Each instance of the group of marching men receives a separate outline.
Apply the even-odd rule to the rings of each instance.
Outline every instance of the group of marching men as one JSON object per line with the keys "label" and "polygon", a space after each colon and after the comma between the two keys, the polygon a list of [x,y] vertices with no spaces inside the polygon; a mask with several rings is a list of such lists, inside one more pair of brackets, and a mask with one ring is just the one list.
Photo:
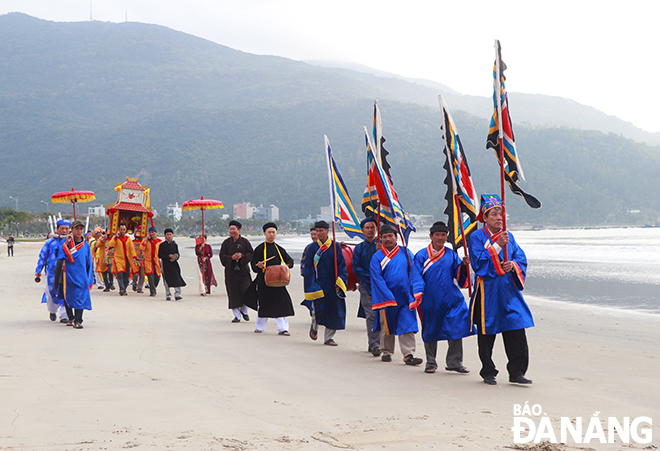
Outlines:
{"label": "group of marching men", "polygon": [[[360,302],[360,316],[366,317],[369,351],[384,362],[391,362],[397,336],[405,365],[420,365],[424,360],[415,356],[415,335],[418,331],[417,313],[421,324],[426,357],[425,373],[434,373],[438,367],[436,360],[438,341],[448,341],[445,370],[464,374],[470,372],[463,365],[462,338],[477,334],[478,350],[482,366],[480,374],[486,384],[496,385],[498,372],[491,357],[496,335],[501,333],[508,359],[509,383],[532,384],[525,376],[528,367],[529,355],[525,329],[534,325],[531,313],[521,293],[524,287],[527,263],[525,254],[517,244],[512,234],[502,229],[502,203],[497,195],[482,196],[482,206],[477,219],[485,225],[471,234],[469,240],[469,256],[461,258],[445,244],[449,228],[442,222],[435,222],[430,230],[430,244],[415,255],[397,243],[397,230],[389,224],[382,225],[376,240],[376,218],[366,218],[360,223],[366,239],[355,247],[352,258],[352,270],[359,282]],[[312,230],[313,243],[306,248],[303,257],[302,272],[304,277],[306,304],[312,314],[312,323],[309,334],[312,340],[318,339],[318,325],[325,325],[324,345],[337,346],[334,337],[336,330],[344,329],[346,313],[345,298],[347,275],[346,263],[339,246],[328,237],[329,224],[320,220]],[[468,308],[460,289],[468,286],[470,267],[474,273],[474,291]]]}
{"label": "group of marching men", "polygon": [[[526,377],[529,355],[525,329],[534,326],[531,312],[522,295],[528,260],[511,233],[503,230],[502,203],[497,195],[483,196],[478,220],[485,225],[471,234],[469,240],[470,257],[461,258],[447,246],[448,227],[437,221],[430,229],[430,244],[415,255],[397,243],[398,231],[387,223],[381,227],[378,239],[376,218],[366,218],[360,223],[366,240],[356,246],[351,261],[353,272],[359,281],[360,309],[358,316],[366,318],[369,353],[391,363],[397,336],[405,365],[420,365],[424,360],[415,356],[419,313],[426,356],[426,373],[434,373],[438,367],[436,360],[438,341],[448,341],[445,370],[466,374],[470,372],[463,365],[462,338],[476,334],[482,367],[480,374],[486,384],[496,385],[498,372],[491,357],[496,335],[501,333],[508,359],[509,382],[531,384]],[[166,291],[166,299],[171,300],[170,288],[175,288],[175,299],[180,301],[183,282],[178,264],[179,252],[171,229],[165,229],[165,241],[160,240],[152,226],[146,239],[135,240],[126,234],[126,226],[120,223],[117,233],[110,237],[99,228],[86,241],[83,221],[59,220],[57,224],[57,233],[48,239],[41,250],[35,274],[37,283],[45,269],[48,284],[43,297],[53,322],[59,310],[61,322],[82,329],[82,311],[91,309],[90,289],[95,283],[95,274],[103,276],[104,286],[96,279],[97,286],[107,291],[113,290],[112,273],[118,281],[120,295],[125,296],[131,277],[136,291],[142,291],[140,279],[147,276],[150,295],[154,297],[162,272]],[[286,287],[269,287],[264,280],[264,269],[271,264],[293,266],[293,262],[284,249],[275,244],[277,226],[271,222],[263,226],[266,241],[253,251],[240,234],[240,223],[233,221],[230,225],[231,236],[223,244],[228,260],[223,260],[229,303],[235,317],[233,321],[248,320],[246,305],[258,311],[257,332],[263,332],[268,318],[276,318],[279,335],[289,335],[286,317],[295,314]],[[318,340],[318,326],[325,326],[323,344],[336,347],[335,332],[345,328],[346,313],[347,267],[340,246],[328,236],[329,224],[318,220],[311,231],[313,242],[305,248],[301,263],[305,295],[304,303],[311,315],[310,339]],[[472,297],[468,308],[460,289],[468,286],[471,268],[474,273]],[[250,281],[248,263],[258,277]]]}
{"label": "group of marching men", "polygon": [[85,224],[79,220],[71,221],[62,218],[56,222],[57,230],[50,235],[40,252],[35,273],[35,281],[39,282],[44,271],[47,283],[41,303],[46,303],[51,321],[56,321],[59,312],[60,322],[77,329],[83,329],[83,310],[91,310],[91,289],[94,285],[106,292],[114,290],[114,278],[118,283],[120,296],[126,296],[131,279],[134,291],[141,293],[146,276],[151,296],[156,296],[156,290],[162,274],[166,292],[166,300],[172,300],[170,288],[174,288],[174,299],[181,300],[181,287],[186,285],[181,275],[178,263],[179,253],[177,244],[173,240],[173,229],[165,229],[165,241],[158,238],[155,227],[150,227],[147,238],[129,237],[125,224],[119,224],[117,233],[110,237],[101,227],[94,228],[94,234],[84,232]]}

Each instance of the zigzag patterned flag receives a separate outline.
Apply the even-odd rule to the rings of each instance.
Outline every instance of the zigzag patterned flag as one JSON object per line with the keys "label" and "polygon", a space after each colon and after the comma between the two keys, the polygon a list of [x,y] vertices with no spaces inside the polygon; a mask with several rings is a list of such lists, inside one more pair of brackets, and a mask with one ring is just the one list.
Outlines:
{"label": "zigzag patterned flag", "polygon": [[408,237],[411,232],[416,230],[413,225],[411,220],[405,213],[401,205],[390,179],[385,172],[382,166],[374,154],[374,147],[366,127],[364,127],[368,158],[370,163],[368,187],[373,187],[380,205],[380,209],[381,217],[396,227],[399,227],[404,240],[404,246],[407,245]]}
{"label": "zigzag patterned flag", "polygon": [[[476,219],[479,212],[479,199],[473,184],[469,168],[455,124],[442,95],[438,95],[439,102],[442,115],[442,128],[444,132],[445,147],[444,152],[446,156],[444,168],[447,172],[444,182],[447,187],[445,198],[448,203],[444,212],[448,217],[448,227],[450,231],[448,240],[456,251],[463,244],[470,233],[477,229],[478,223]],[[456,200],[456,195],[458,199],[458,206]],[[463,225],[461,232],[461,221]]]}
{"label": "zigzag patterned flag", "polygon": [[[496,58],[493,71],[494,81],[494,92],[493,96],[494,110],[490,124],[486,147],[494,149],[497,158],[500,163],[500,137],[503,144],[504,168],[505,178],[512,192],[523,197],[529,206],[536,209],[541,207],[541,202],[531,195],[524,192],[517,183],[519,179],[525,180],[521,164],[518,158],[508,107],[508,97],[505,86],[505,78],[504,73],[506,66],[501,60],[501,45],[496,39]],[[500,118],[502,123],[500,127]]]}
{"label": "zigzag patterned flag", "polygon": [[[367,158],[367,163],[368,171],[374,171],[374,161],[379,161],[386,175],[391,178],[390,171],[391,167],[387,160],[389,153],[384,147],[386,140],[382,135],[382,122],[377,99],[374,103],[373,130],[373,155],[368,153]],[[368,184],[365,189],[363,195],[361,208],[366,216],[375,216],[377,207],[378,196],[375,187]]]}
{"label": "zigzag patterned flag", "polygon": [[324,135],[327,160],[328,164],[331,206],[334,216],[333,221],[338,223],[348,235],[352,238],[358,237],[362,239],[366,239],[361,230],[360,220],[353,206],[346,186],[338,170],[335,162],[332,156],[330,144],[326,135]]}

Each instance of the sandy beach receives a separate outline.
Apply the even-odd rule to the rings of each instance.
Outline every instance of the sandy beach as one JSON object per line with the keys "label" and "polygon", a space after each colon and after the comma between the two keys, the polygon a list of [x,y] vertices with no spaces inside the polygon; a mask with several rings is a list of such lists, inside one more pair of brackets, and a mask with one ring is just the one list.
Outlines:
{"label": "sandy beach", "polygon": [[[542,413],[558,423],[560,417],[583,417],[585,425],[597,411],[600,418],[652,417],[653,444],[602,444],[597,441],[555,449],[654,449],[660,442],[660,387],[660,315],[573,305],[527,297],[537,325],[529,330],[531,386],[509,385],[501,337],[496,342],[494,359],[500,371],[497,387],[482,384],[475,336],[464,340],[465,364],[472,372],[466,376],[442,370],[429,376],[421,367],[405,366],[399,350],[390,364],[368,354],[364,320],[357,318],[358,293],[348,294],[346,330],[337,332],[336,349],[308,339],[309,313],[299,303],[303,297],[297,262],[289,289],[297,312],[290,320],[291,337],[278,336],[272,319],[264,334],[253,334],[256,312],[250,312],[251,321],[232,324],[225,293],[222,268],[216,255],[213,264],[219,285],[209,297],[198,296],[193,251],[182,252],[182,272],[187,282],[181,302],[165,301],[161,284],[157,298],[129,291],[127,298],[93,288],[93,310],[85,313],[83,331],[49,320],[46,305],[39,304],[45,283],[34,283],[34,269],[41,243],[16,243],[14,258],[0,257],[2,313],[0,328],[0,450],[109,450],[134,448],[141,450],[416,450],[494,450],[513,449],[513,404],[542,405]],[[182,249],[193,245],[189,238],[175,238]],[[417,334],[417,356],[424,357],[423,343]],[[439,358],[442,367],[446,345],[439,345]]]}

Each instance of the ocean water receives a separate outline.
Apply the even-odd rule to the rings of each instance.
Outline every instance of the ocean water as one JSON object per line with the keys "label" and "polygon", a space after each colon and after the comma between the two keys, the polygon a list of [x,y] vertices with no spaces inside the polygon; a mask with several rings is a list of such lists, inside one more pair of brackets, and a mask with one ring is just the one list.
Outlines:
{"label": "ocean water", "polygon": [[[606,229],[581,229],[526,231],[511,230],[519,244],[525,252],[528,260],[528,270],[525,289],[525,293],[556,301],[642,311],[660,315],[660,228],[610,228]],[[299,262],[303,249],[310,241],[307,236],[278,238],[278,242]],[[428,233],[416,233],[411,236],[409,248],[415,253],[428,245]],[[336,236],[339,241],[359,242],[342,235]],[[252,239],[254,245],[261,241]],[[461,248],[459,255],[464,255]]]}

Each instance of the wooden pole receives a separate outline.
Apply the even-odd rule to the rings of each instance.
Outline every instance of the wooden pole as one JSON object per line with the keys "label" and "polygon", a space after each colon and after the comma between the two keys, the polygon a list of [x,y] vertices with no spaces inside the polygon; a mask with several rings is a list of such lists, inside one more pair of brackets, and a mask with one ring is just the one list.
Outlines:
{"label": "wooden pole", "polygon": [[[495,61],[496,67],[496,82],[495,84],[497,104],[498,126],[499,161],[500,165],[501,191],[502,214],[503,222],[503,226],[502,231],[506,231],[505,185],[504,157],[503,142],[503,131],[502,116],[501,89],[500,46],[499,41],[495,39],[496,57]],[[503,250],[504,261],[508,261],[507,245],[504,245]]]}
{"label": "wooden pole", "polygon": [[[338,253],[336,242],[335,223],[334,218],[333,216],[332,227],[333,236],[334,258],[335,280],[335,284],[336,284],[338,277],[338,260],[337,251]],[[341,247],[339,247],[339,251],[341,251]]]}
{"label": "wooden pole", "polygon": [[[454,197],[456,207],[458,211],[460,228],[463,239],[464,255],[469,258],[468,246],[463,224],[462,217],[459,200],[458,198],[458,194],[455,194]],[[470,298],[472,295],[472,286],[470,272],[470,268],[467,264],[467,270],[468,290]]]}

